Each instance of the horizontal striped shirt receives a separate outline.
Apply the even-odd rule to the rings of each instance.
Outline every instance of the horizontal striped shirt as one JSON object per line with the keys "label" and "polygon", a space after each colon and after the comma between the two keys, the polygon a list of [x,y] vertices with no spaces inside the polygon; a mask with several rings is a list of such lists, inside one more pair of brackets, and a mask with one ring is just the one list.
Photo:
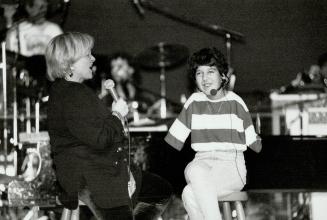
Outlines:
{"label": "horizontal striped shirt", "polygon": [[193,93],[186,102],[181,112],[170,128],[168,133],[165,138],[166,142],[178,150],[181,150],[185,141],[191,132],[191,147],[196,151],[210,151],[215,150],[228,151],[232,150],[245,151],[247,146],[258,152],[261,150],[261,142],[259,136],[256,134],[249,111],[242,98],[233,92],[229,91],[223,98],[216,100],[211,100],[202,92]]}

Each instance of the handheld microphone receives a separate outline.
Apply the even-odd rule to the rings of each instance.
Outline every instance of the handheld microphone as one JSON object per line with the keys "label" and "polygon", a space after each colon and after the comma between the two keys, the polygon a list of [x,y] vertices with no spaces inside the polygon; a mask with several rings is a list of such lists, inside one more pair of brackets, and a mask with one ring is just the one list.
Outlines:
{"label": "handheld microphone", "polygon": [[[104,87],[107,89],[114,100],[115,101],[117,102],[118,100],[118,96],[114,87],[115,85],[114,81],[110,79],[109,79],[104,82]],[[119,115],[117,117],[121,119],[122,125],[123,125],[124,135],[127,136],[129,132],[128,129],[128,125],[127,118],[120,115],[120,113],[116,113]]]}
{"label": "handheld microphone", "polygon": [[115,84],[113,80],[109,79],[104,82],[104,87],[108,90],[109,90],[110,95],[111,95],[114,100],[114,101],[118,101],[118,96],[114,87],[115,87]]}

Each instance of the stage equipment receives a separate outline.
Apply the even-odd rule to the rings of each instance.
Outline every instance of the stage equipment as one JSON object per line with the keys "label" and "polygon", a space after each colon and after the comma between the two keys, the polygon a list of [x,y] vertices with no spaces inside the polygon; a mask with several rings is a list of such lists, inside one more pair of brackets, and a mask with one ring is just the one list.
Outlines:
{"label": "stage equipment", "polygon": [[271,93],[270,96],[271,101],[272,117],[272,135],[279,135],[283,134],[290,135],[307,135],[326,136],[327,132],[327,94],[323,93],[315,93],[293,94],[285,94]]}
{"label": "stage equipment", "polygon": [[0,69],[2,70],[2,90],[3,88],[2,95],[3,101],[1,104],[1,106],[3,114],[3,139],[2,141],[3,151],[5,158],[4,169],[6,170],[7,165],[8,145],[8,132],[9,134],[8,124],[7,119],[8,121],[8,112],[7,93],[7,62],[6,57],[7,59],[6,52],[6,43],[2,42],[1,46],[2,52],[1,50],[2,57],[0,65]]}
{"label": "stage equipment", "polygon": [[160,69],[160,97],[161,95],[160,104],[160,118],[164,119],[167,117],[166,96],[166,69],[172,67],[176,66],[186,60],[189,54],[188,48],[183,45],[175,44],[171,44],[160,42],[158,44],[152,47],[146,49],[136,56],[136,62],[140,64],[144,68],[156,69]]}

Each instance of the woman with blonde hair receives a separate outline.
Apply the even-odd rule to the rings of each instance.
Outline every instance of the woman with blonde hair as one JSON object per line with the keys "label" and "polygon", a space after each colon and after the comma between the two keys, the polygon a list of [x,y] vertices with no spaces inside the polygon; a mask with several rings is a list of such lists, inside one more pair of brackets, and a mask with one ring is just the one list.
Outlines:
{"label": "woman with blonde hair", "polygon": [[56,174],[62,192],[59,198],[65,207],[71,209],[76,209],[78,205],[78,199],[84,200],[98,219],[133,219],[133,210],[132,205],[134,201],[139,201],[145,186],[145,178],[149,177],[158,181],[153,183],[163,191],[154,203],[161,202],[166,203],[169,199],[171,194],[170,185],[164,181],[149,174],[142,174],[139,169],[134,169],[133,175],[136,181],[136,191],[128,192],[128,184],[130,177],[128,170],[128,154],[123,145],[124,135],[121,120],[128,114],[128,105],[121,99],[112,103],[112,111],[108,110],[90,88],[83,84],[83,81],[93,77],[92,68],[95,59],[91,53],[94,41],[90,35],[76,32],[71,32],[60,35],[52,39],[46,49],[46,58],[49,79],[53,81],[50,91],[48,110],[48,127]]}

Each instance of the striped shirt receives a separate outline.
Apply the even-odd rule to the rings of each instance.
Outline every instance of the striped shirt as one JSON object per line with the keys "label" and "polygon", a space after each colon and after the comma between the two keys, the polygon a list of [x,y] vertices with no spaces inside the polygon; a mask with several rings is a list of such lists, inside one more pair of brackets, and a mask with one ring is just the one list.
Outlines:
{"label": "striped shirt", "polygon": [[191,147],[196,151],[213,151],[211,150],[227,151],[236,150],[241,151],[245,151],[247,146],[258,152],[261,150],[261,142],[259,136],[256,134],[249,111],[242,98],[233,92],[229,91],[223,98],[216,100],[211,100],[202,92],[193,93],[186,102],[180,114],[170,128],[168,133],[165,138],[166,142],[178,150],[181,150],[185,141],[191,132]]}

